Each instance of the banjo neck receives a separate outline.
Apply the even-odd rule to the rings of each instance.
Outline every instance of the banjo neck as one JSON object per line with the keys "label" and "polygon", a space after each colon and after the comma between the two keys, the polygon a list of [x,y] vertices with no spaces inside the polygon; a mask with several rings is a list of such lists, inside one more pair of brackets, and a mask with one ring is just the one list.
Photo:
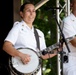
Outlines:
{"label": "banjo neck", "polygon": [[49,51],[49,52],[55,49],[59,48],[59,43],[56,43],[44,49],[43,51]]}
{"label": "banjo neck", "polygon": [[60,46],[60,44],[58,43],[56,43],[46,48],[41,51],[39,50],[38,54],[39,56],[44,55],[48,53],[54,54],[52,53],[54,53],[54,49],[58,49]]}

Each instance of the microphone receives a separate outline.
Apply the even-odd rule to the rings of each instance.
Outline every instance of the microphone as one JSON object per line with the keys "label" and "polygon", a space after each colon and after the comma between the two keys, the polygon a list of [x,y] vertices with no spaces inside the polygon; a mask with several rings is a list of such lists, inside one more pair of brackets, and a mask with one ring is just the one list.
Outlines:
{"label": "microphone", "polygon": [[50,10],[56,10],[61,9],[63,8],[57,7],[45,7],[45,10],[49,11]]}

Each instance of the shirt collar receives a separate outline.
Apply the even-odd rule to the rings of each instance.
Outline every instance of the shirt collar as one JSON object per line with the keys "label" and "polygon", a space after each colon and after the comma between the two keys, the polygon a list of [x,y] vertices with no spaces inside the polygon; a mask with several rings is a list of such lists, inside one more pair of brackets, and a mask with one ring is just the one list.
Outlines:
{"label": "shirt collar", "polygon": [[70,16],[72,21],[76,21],[76,18],[72,12]]}
{"label": "shirt collar", "polygon": [[34,27],[33,25],[31,30],[30,27],[26,24],[27,23],[22,20],[21,22],[25,27],[26,25],[26,29],[27,28],[34,32]]}

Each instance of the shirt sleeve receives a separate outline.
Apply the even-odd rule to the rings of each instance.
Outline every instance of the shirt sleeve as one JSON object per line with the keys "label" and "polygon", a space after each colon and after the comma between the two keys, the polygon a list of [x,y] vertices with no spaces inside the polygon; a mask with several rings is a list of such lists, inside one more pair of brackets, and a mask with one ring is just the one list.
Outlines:
{"label": "shirt sleeve", "polygon": [[74,23],[72,22],[70,18],[67,18],[63,20],[63,33],[65,37],[66,38],[71,37],[75,35],[76,35],[76,32],[73,26]]}
{"label": "shirt sleeve", "polygon": [[12,43],[14,45],[18,37],[20,26],[18,23],[16,26],[15,24],[9,32],[7,36],[4,41],[8,41]]}

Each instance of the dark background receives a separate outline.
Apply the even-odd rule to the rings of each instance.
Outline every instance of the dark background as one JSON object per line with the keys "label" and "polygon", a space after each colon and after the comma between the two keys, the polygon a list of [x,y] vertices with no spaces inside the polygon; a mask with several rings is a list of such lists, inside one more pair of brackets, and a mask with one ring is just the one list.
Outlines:
{"label": "dark background", "polygon": [[[8,63],[8,60],[7,62],[9,55],[5,53],[2,49],[3,44],[4,40],[7,35],[13,24],[13,0],[0,0],[0,64],[4,66],[5,64],[5,67]],[[4,75],[6,74],[7,75],[8,75],[6,70],[3,68],[1,69],[0,70],[0,75]],[[0,68],[1,68],[1,67],[0,66]],[[4,73],[5,73],[5,74],[4,74]]]}

